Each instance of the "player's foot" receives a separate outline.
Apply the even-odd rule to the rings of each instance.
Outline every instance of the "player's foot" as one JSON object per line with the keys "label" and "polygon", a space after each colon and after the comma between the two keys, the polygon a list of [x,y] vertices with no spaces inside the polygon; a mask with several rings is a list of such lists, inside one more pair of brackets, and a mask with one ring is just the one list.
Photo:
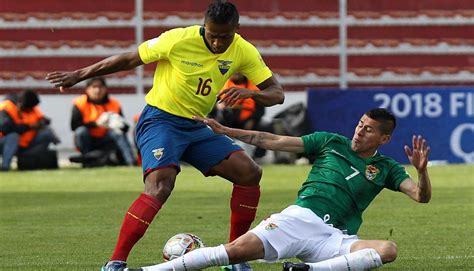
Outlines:
{"label": "player's foot", "polygon": [[143,271],[145,270],[141,268],[133,269],[129,268],[125,268],[124,271]]}
{"label": "player's foot", "polygon": [[253,270],[247,262],[242,262],[242,263],[230,265],[225,266],[221,266],[220,270],[223,271],[253,271]]}
{"label": "player's foot", "polygon": [[310,266],[304,263],[298,263],[284,262],[283,265],[283,271],[306,271],[310,270]]}
{"label": "player's foot", "polygon": [[126,269],[127,265],[128,264],[124,261],[112,260],[114,261],[109,261],[102,266],[101,271],[123,271]]}

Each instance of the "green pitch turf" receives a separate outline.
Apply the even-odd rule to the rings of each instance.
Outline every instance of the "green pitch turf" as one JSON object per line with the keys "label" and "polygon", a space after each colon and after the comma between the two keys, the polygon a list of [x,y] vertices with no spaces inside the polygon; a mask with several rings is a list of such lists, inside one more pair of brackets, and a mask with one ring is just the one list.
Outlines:
{"label": "green pitch turf", "polygon": [[[143,189],[140,168],[102,168],[98,169],[65,169],[50,171],[0,173],[0,270],[98,270],[112,252],[124,214],[131,203]],[[365,213],[363,225],[359,233],[361,239],[389,239],[397,242],[399,251],[398,260],[385,266],[381,270],[474,270],[474,165],[450,165],[429,168],[434,191],[430,204],[416,204],[401,193],[385,191],[377,198]],[[136,246],[129,257],[129,266],[134,267],[161,262],[161,249],[168,238],[179,232],[192,232],[201,237],[209,247],[227,241],[231,184],[217,177],[205,178],[192,167],[183,167],[174,192],[157,217],[145,236]],[[292,203],[298,188],[306,176],[310,166],[291,166],[269,165],[264,167],[264,174],[262,182],[262,196],[256,222]],[[253,262],[254,270],[281,270],[281,263],[269,264]]]}

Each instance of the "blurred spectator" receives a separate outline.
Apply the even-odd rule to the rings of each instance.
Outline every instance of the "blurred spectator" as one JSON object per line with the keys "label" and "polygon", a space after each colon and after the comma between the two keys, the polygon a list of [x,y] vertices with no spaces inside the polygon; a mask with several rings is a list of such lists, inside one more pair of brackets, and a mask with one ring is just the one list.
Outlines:
{"label": "blurred spectator", "polygon": [[[49,127],[50,119],[44,116],[38,105],[40,101],[38,94],[32,90],[26,90],[17,95],[8,95],[4,101],[0,102],[0,150],[2,154],[2,162],[1,171],[9,171],[12,159],[16,154],[20,161],[20,156],[27,157],[31,157],[25,159],[35,162],[29,164],[36,164],[35,167],[39,168],[50,158],[46,156],[49,143],[57,144],[60,142],[59,138],[54,134],[53,130]],[[57,168],[57,160],[55,152],[52,159],[56,159],[55,163]]]}
{"label": "blurred spectator", "polygon": [[[224,105],[217,103],[213,111],[210,115],[218,120],[222,124],[234,128],[272,132],[270,123],[265,123],[261,120],[265,113],[265,107],[255,102],[255,100],[251,98],[247,98],[236,103],[232,108],[224,107]],[[258,87],[253,84],[247,77],[239,73],[234,73],[229,79],[224,86],[223,89],[227,89],[233,87],[240,88],[244,88],[255,91],[259,91]],[[266,154],[266,150],[256,147],[251,158],[256,159],[262,158]]]}
{"label": "blurred spectator", "polygon": [[87,80],[85,94],[73,100],[73,105],[71,121],[71,128],[74,132],[74,143],[82,155],[69,158],[73,162],[77,162],[82,163],[84,167],[88,167],[110,165],[135,165],[135,160],[131,145],[127,137],[127,133],[129,126],[124,119],[120,102],[113,98],[109,97],[106,84],[105,78],[101,77],[97,77]]}

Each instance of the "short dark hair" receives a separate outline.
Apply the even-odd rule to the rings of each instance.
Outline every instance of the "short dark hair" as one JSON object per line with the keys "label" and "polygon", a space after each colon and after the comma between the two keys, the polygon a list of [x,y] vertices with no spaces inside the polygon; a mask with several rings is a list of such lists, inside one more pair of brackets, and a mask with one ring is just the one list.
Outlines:
{"label": "short dark hair", "polygon": [[385,134],[391,135],[393,132],[396,126],[396,120],[395,116],[391,112],[386,109],[382,108],[373,108],[365,113],[366,116],[381,123],[380,128],[382,133]]}
{"label": "short dark hair", "polygon": [[98,77],[94,77],[88,80],[87,79],[86,86],[87,87],[89,87],[93,82],[97,81],[101,82],[102,85],[106,87],[107,86],[105,77],[99,76]]}
{"label": "short dark hair", "polygon": [[18,95],[18,103],[21,109],[30,109],[34,107],[40,103],[40,100],[38,94],[34,91],[30,89],[27,89],[23,91]]}
{"label": "short dark hair", "polygon": [[205,23],[209,20],[215,23],[220,24],[227,24],[231,23],[236,25],[239,21],[239,14],[237,9],[235,5],[227,1],[223,0],[216,0],[209,5],[207,10],[205,14]]}

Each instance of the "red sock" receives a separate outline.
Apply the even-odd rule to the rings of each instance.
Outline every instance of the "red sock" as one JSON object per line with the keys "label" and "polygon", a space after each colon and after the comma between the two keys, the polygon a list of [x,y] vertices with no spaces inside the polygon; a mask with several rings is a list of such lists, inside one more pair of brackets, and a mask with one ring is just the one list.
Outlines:
{"label": "red sock", "polygon": [[120,232],[116,246],[112,256],[110,260],[117,260],[126,261],[130,252],[133,247],[144,234],[155,216],[160,209],[162,204],[159,201],[153,197],[142,193],[132,204],[125,216]]}
{"label": "red sock", "polygon": [[231,199],[231,218],[230,241],[234,240],[248,231],[251,225],[255,218],[258,204],[260,196],[260,186],[246,187],[234,185]]}

